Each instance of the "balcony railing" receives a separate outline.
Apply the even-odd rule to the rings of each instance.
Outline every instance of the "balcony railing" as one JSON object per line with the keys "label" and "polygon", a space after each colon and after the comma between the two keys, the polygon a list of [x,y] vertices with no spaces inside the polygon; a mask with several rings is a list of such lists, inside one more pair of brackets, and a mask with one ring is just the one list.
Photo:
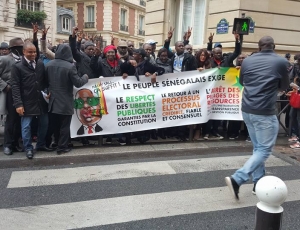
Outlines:
{"label": "balcony railing", "polygon": [[85,28],[95,28],[95,22],[85,22]]}
{"label": "balcony railing", "polygon": [[146,1],[142,0],[140,0],[140,5],[145,7],[146,5]]}
{"label": "balcony railing", "polygon": [[120,30],[123,31],[128,32],[128,26],[120,24]]}
{"label": "balcony railing", "polygon": [[[25,22],[16,18],[15,19],[15,26],[27,28],[31,28],[32,30],[32,23],[30,22]],[[45,27],[43,22],[37,22],[37,23],[39,27],[39,28],[43,28]]]}
{"label": "balcony railing", "polygon": [[145,31],[143,30],[138,30],[138,35],[145,36]]}

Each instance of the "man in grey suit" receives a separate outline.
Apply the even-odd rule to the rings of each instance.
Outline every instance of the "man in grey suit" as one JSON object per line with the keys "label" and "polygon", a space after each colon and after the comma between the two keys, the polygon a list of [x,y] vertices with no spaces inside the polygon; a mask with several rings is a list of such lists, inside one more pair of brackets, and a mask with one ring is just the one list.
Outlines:
{"label": "man in grey suit", "polygon": [[[58,143],[57,154],[67,153],[72,150],[68,146],[68,142],[70,134],[70,129],[71,119],[74,112],[73,86],[78,88],[82,86],[88,82],[88,76],[84,75],[81,77],[78,75],[77,70],[73,62],[73,58],[70,46],[65,44],[60,44],[57,48],[55,55],[55,59],[46,64],[46,75],[48,79],[50,96],[48,109],[49,115],[49,129],[53,129],[55,124],[59,126],[60,134]],[[50,130],[51,134],[53,130]]]}
{"label": "man in grey suit", "polygon": [[12,92],[11,87],[11,69],[12,65],[19,61],[20,61],[21,55],[23,55],[23,47],[24,43],[21,38],[14,38],[10,40],[9,45],[10,54],[0,57],[0,97],[3,98],[5,97],[5,103],[0,103],[0,113],[7,112],[6,123],[5,121],[4,142],[4,154],[11,155],[15,151],[21,151],[23,150],[19,147],[18,140],[21,135],[20,117],[17,113],[13,104]]}

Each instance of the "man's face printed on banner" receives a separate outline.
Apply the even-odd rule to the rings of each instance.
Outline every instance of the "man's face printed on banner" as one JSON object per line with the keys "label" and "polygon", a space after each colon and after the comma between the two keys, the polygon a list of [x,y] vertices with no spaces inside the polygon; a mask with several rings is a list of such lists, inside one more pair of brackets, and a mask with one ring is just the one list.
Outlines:
{"label": "man's face printed on banner", "polygon": [[91,126],[97,123],[101,120],[102,116],[101,112],[100,99],[99,97],[95,97],[91,91],[87,89],[82,89],[77,92],[75,96],[74,107],[76,109],[76,113],[78,118],[82,124],[87,126]]}

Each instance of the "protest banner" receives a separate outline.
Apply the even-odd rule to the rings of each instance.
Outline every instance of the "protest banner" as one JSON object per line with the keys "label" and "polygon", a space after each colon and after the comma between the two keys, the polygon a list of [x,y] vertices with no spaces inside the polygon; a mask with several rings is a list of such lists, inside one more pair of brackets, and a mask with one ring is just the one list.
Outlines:
{"label": "protest banner", "polygon": [[151,83],[149,78],[142,76],[138,82],[135,76],[129,76],[126,80],[121,77],[116,77],[92,79],[85,85],[81,88],[74,88],[74,113],[71,124],[71,137],[113,134],[170,127],[204,123],[211,119],[216,120],[242,120],[241,108],[242,88],[239,82],[239,70],[232,68],[215,68],[202,71],[193,71],[157,76],[157,83]]}

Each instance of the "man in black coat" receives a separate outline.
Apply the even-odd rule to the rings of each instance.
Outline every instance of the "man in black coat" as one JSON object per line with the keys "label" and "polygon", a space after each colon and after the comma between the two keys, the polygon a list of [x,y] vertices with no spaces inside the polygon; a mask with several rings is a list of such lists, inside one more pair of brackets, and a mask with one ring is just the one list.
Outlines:
{"label": "man in black coat", "polygon": [[14,105],[18,114],[21,116],[21,121],[23,145],[28,159],[33,159],[33,149],[31,135],[31,125],[32,119],[36,116],[38,116],[39,123],[38,128],[38,139],[36,147],[37,151],[52,151],[45,146],[45,139],[48,127],[47,104],[43,97],[42,92],[47,86],[45,75],[45,70],[43,62],[39,60],[36,46],[30,42],[26,42],[23,47],[23,51],[24,55],[19,62],[12,66],[12,90]]}
{"label": "man in black coat", "polygon": [[95,78],[96,78],[90,66],[91,59],[94,55],[95,51],[95,44],[89,41],[86,41],[83,46],[84,46],[84,52],[81,52],[77,49],[76,45],[76,41],[78,29],[79,28],[75,27],[74,26],[72,35],[69,36],[69,41],[73,57],[76,62],[78,66],[78,72],[79,76],[86,74],[88,75],[90,79]]}
{"label": "man in black coat", "polygon": [[[70,133],[70,126],[72,117],[74,110],[73,86],[77,87],[77,88],[81,87],[88,82],[88,76],[84,75],[81,77],[78,75],[77,70],[73,62],[73,58],[70,46],[66,44],[60,44],[57,48],[55,55],[55,59],[46,64],[46,75],[48,79],[50,97],[48,109],[49,115],[49,122],[58,125],[60,130],[60,135],[58,143],[57,154],[66,153],[72,150],[68,148],[68,144]],[[49,129],[53,129],[53,126],[49,126]]]}

